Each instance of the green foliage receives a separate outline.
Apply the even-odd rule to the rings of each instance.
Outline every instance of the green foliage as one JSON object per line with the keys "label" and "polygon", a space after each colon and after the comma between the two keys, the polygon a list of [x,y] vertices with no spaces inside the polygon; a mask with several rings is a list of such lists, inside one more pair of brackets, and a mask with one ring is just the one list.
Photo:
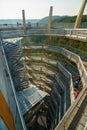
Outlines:
{"label": "green foliage", "polygon": [[46,37],[44,36],[40,37],[42,36],[38,37],[40,36],[36,37],[31,37],[31,41],[34,42],[43,42],[44,41]]}
{"label": "green foliage", "polygon": [[[28,39],[32,42],[34,42],[38,45],[40,43],[48,45],[50,44],[51,45],[57,46],[68,47],[70,44],[70,39],[58,37],[51,37],[47,36],[49,37],[41,36],[43,37],[40,36],[36,37],[32,37]],[[65,23],[63,22],[67,23],[71,23],[75,22],[77,16],[64,16],[66,17],[62,17],[58,19],[58,18],[53,21],[54,24],[57,22]],[[79,41],[75,41],[75,43],[74,47],[81,50],[86,51],[87,51],[87,43]],[[82,22],[87,22],[87,15],[83,15]]]}
{"label": "green foliage", "polygon": [[[68,16],[58,19],[56,19],[52,22],[55,23],[59,22],[58,23],[60,22],[63,23],[74,23],[76,21],[76,17],[78,16]],[[83,15],[82,20],[82,22],[87,22],[87,15]]]}
{"label": "green foliage", "polygon": [[87,43],[79,41],[75,41],[75,48],[80,49],[78,50],[86,51],[87,53]]}
{"label": "green foliage", "polygon": [[[58,46],[65,47],[66,48],[70,46],[70,39],[65,38],[53,37],[48,38],[50,37],[42,37],[44,38],[40,37],[35,37],[35,39],[32,38],[32,42],[34,42],[38,45],[40,43],[48,45]],[[75,43],[74,47],[76,48],[87,52],[87,43],[80,41],[75,41]],[[39,51],[41,50],[37,50]],[[37,41],[38,41],[38,42],[37,43]],[[40,52],[38,52],[38,53],[39,53]]]}

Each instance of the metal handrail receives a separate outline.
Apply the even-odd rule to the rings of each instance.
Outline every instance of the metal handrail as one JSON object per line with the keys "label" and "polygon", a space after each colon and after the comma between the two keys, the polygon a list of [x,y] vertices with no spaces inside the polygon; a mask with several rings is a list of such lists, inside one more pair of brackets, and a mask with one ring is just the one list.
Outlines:
{"label": "metal handrail", "polygon": [[[58,47],[54,46],[56,47],[52,46],[48,45],[50,46],[43,46],[42,45],[43,49],[52,51],[57,52],[58,52],[66,57],[71,60],[75,63],[76,63],[81,77],[82,77],[82,82],[84,87],[84,82],[86,82],[87,82],[86,80],[87,74],[87,73],[80,57],[81,56],[79,56],[76,54],[70,51],[65,49],[66,48],[62,48],[57,46]],[[84,79],[83,77],[84,75]],[[40,45],[39,46],[40,48]],[[33,46],[32,45],[32,47],[33,47]],[[38,46],[37,47],[38,49]],[[35,47],[35,49],[36,49],[36,48]],[[85,78],[85,81],[84,80]]]}
{"label": "metal handrail", "polygon": [[60,121],[58,125],[55,129],[56,130],[65,130],[66,124],[69,119],[70,121],[70,117],[75,108],[78,108],[79,103],[78,105],[78,103],[82,101],[82,97],[86,95],[85,94],[87,90],[86,86],[84,89],[83,87],[83,89],[79,95],[77,99],[70,107],[63,117],[61,121]]}
{"label": "metal handrail", "polygon": [[71,99],[70,97],[71,101],[71,104],[75,101],[73,91],[73,85],[72,76],[70,72],[68,71],[58,62],[57,64],[59,69],[60,69],[65,76],[69,79],[70,83],[70,93]]}
{"label": "metal handrail", "polygon": [[[47,50],[51,49],[53,51],[59,52],[60,53],[68,58],[77,64],[78,69],[82,80],[83,87],[84,87],[80,94],[79,95],[76,101],[77,102],[74,102],[65,114],[63,118],[60,123],[59,123],[57,128],[54,130],[57,130],[60,125],[62,125],[61,128],[64,128],[65,124],[69,118],[72,113],[73,109],[74,110],[78,103],[81,99],[83,96],[83,95],[87,89],[87,80],[86,82],[87,78],[87,73],[81,60],[80,56],[78,56],[78,55],[67,50],[63,48],[58,48],[58,49],[55,47],[50,46],[46,47],[46,49],[49,49]],[[45,47],[43,48],[45,49]]]}
{"label": "metal handrail", "polygon": [[3,55],[6,65],[8,72],[9,78],[12,88],[12,90],[14,95],[14,99],[16,103],[19,115],[22,126],[22,129],[25,130],[26,130],[26,127],[21,113],[18,102],[16,95],[15,88],[14,90],[14,85],[12,79],[8,65],[7,61],[4,50],[2,40],[0,38],[1,42],[1,46],[3,54]]}
{"label": "metal handrail", "polygon": [[54,35],[59,36],[68,37],[69,38],[82,39],[86,41],[87,41],[87,29],[70,29],[60,28],[62,29],[58,28],[60,29],[49,29],[51,30],[45,29],[30,29],[26,31],[26,35],[25,35],[23,30],[19,30],[5,31],[1,31],[1,36],[4,38],[21,37],[26,36],[35,36],[33,35],[37,36],[41,36],[40,35],[42,36],[45,35],[46,36],[51,35],[56,36]]}
{"label": "metal handrail", "polygon": [[[41,60],[47,63],[53,64],[54,65],[59,67],[57,68],[61,69],[59,70],[63,72],[62,73],[68,78],[70,82],[69,81],[70,87],[70,93],[71,99],[70,97],[71,101],[71,104],[75,101],[73,89],[73,84],[72,77],[71,73],[70,73],[57,61],[50,59],[46,58],[48,57],[44,58],[45,57],[41,58],[40,56],[38,57],[34,56],[32,57],[33,56],[29,57],[26,57],[27,60],[29,60],[30,57],[30,61],[31,60],[33,59],[34,60]],[[59,76],[55,75],[55,78],[60,85],[62,88],[63,86],[64,92],[65,90],[65,95],[64,93],[65,98],[64,98],[66,103],[67,99],[66,94],[66,92],[65,86],[64,85],[58,77]],[[64,114],[65,113],[67,109],[66,110],[67,107],[65,103],[64,108],[65,106],[64,110]]]}
{"label": "metal handrail", "polygon": [[72,104],[68,110],[65,114],[63,118],[55,129],[55,130],[59,129],[63,130],[61,129],[64,129],[66,123],[70,117],[70,116],[78,104],[79,100],[80,101],[87,89],[87,73],[80,57],[81,56],[79,56],[76,54],[65,49],[66,48],[60,48],[62,47],[57,48],[58,46],[57,47],[49,46],[44,46],[44,49],[49,50],[56,52],[58,52],[66,57],[75,63],[76,63],[80,74],[83,86],[83,88],[75,102],[73,103]]}

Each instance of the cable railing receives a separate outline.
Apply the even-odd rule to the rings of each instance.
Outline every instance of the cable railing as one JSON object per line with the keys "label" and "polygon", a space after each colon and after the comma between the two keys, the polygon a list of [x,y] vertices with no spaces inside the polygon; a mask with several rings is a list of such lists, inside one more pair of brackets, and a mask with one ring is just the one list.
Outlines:
{"label": "cable railing", "polygon": [[23,56],[22,52],[20,48],[17,44],[7,43],[9,44],[4,45],[4,49],[6,54],[7,60],[8,58],[8,63],[10,67],[10,71],[12,75],[13,81],[14,82],[16,91],[18,91],[24,88],[27,88],[29,84],[28,83],[28,79],[26,75],[25,68],[24,64],[23,66],[23,61],[21,61],[21,57]]}
{"label": "cable railing", "polygon": [[87,29],[65,29],[65,36],[68,37],[68,36],[72,38],[74,38],[83,39],[87,41]]}
{"label": "cable railing", "polygon": [[[70,49],[73,52],[77,54],[81,57],[82,60],[84,61],[87,61],[87,52],[86,51],[82,51],[81,49],[77,49],[77,48],[71,47],[67,49]],[[67,47],[66,47],[67,48]]]}
{"label": "cable railing", "polygon": [[87,29],[70,29],[63,28],[59,29],[49,29],[51,30],[45,29],[30,29],[26,31],[26,35],[23,30],[19,30],[5,31],[1,31],[1,34],[2,38],[13,38],[17,37],[32,36],[59,36],[69,38],[78,40],[82,40],[87,41]]}
{"label": "cable railing", "polygon": [[74,95],[73,85],[72,76],[70,72],[65,69],[65,67],[63,67],[58,61],[57,63],[58,67],[61,71],[67,78],[69,82],[70,88],[70,95],[71,99],[70,97],[71,101],[71,105],[75,100]]}
{"label": "cable railing", "polygon": [[[84,79],[85,79],[86,71],[81,60],[81,58],[77,55],[75,53],[69,51],[63,48],[59,47],[58,46],[56,47],[56,46],[42,46],[43,49],[45,49],[45,50],[50,50],[50,51],[59,52],[60,54],[62,54],[77,64],[77,67],[79,67],[81,62],[81,66],[82,66],[82,71],[80,72],[80,75],[82,75],[81,72],[84,73]],[[31,48],[35,49],[34,48],[37,49],[38,48],[38,46],[35,47],[35,46],[31,46]],[[41,46],[39,46],[39,50],[41,48]],[[78,69],[80,71],[79,68]],[[83,77],[83,76],[80,76]],[[28,49],[28,48],[27,49]],[[77,64],[78,63],[78,64]],[[79,65],[79,66],[78,66]],[[83,71],[83,72],[82,71]],[[83,78],[82,78],[83,79]]]}
{"label": "cable railing", "polygon": [[[72,79],[72,75],[59,63],[56,59],[56,61],[51,59],[45,58],[43,56],[43,58],[39,56],[40,57],[33,56],[29,57],[25,57],[26,60],[30,60],[29,59],[34,61],[35,59],[35,61],[40,60],[53,65],[55,66],[59,66],[58,67],[60,70],[65,76],[65,78],[66,76],[69,82],[70,88],[70,90],[67,88],[68,86],[65,87],[65,84],[61,82],[64,82],[60,80],[62,79],[59,78],[59,75],[55,74],[54,78],[56,79],[58,83],[64,91],[64,98],[65,96],[64,101],[65,99],[64,104],[64,113],[65,113],[70,105],[71,104],[73,103],[74,99],[73,84]],[[69,102],[67,105],[67,103],[69,99],[71,100],[69,105]]]}
{"label": "cable railing", "polygon": [[[86,82],[87,73],[80,57],[81,56],[79,56],[76,54],[63,48],[56,46],[58,47],[54,46],[56,47],[52,46],[45,46],[44,49],[46,50],[55,51],[53,52],[58,52],[66,57],[72,61],[77,65],[81,78],[82,78],[83,86],[85,86],[87,81]],[[84,82],[85,82],[85,83],[84,84]]]}
{"label": "cable railing", "polygon": [[[69,82],[70,87],[70,91],[71,95],[70,93],[71,99],[70,97],[71,101],[71,105],[72,104],[74,100],[74,96],[73,85],[72,77],[71,73],[66,70],[65,67],[64,68],[62,64],[61,64],[56,60],[54,60],[46,58],[43,57],[43,58],[39,56],[38,57],[34,56],[29,57],[29,59],[28,57],[24,59],[30,60],[28,59],[32,60],[41,60],[45,62],[53,65],[58,67],[61,72],[65,75],[65,78],[66,76]],[[55,75],[55,77],[56,77],[56,76]],[[65,99],[66,99],[66,98],[65,97]]]}
{"label": "cable railing", "polygon": [[17,129],[26,130],[26,127],[21,113],[18,102],[14,88],[13,80],[12,79],[8,65],[4,50],[2,41],[0,38],[0,42],[3,56],[3,60],[7,70],[9,76],[10,84],[11,88],[10,86],[9,90],[10,88],[9,92],[9,94],[11,90],[11,97],[12,95],[11,99],[13,100],[13,113],[12,113],[14,118],[15,128],[17,130]]}
{"label": "cable railing", "polygon": [[[11,77],[12,77],[15,89],[14,91],[16,90],[17,99],[20,107],[19,109],[21,110],[22,116],[24,116],[22,115],[31,109],[31,108],[35,106],[38,102],[42,101],[42,99],[48,94],[38,89],[38,91],[36,86],[33,86],[35,87],[29,85],[29,82],[28,77],[26,73],[26,71],[25,64],[22,63],[24,63],[21,59],[22,56],[23,58],[22,51],[20,45],[15,43],[15,44],[10,43],[6,43],[3,45],[4,55],[7,57],[5,57],[8,61],[7,65],[8,64],[10,69],[9,72],[10,70],[9,74],[11,71]],[[27,95],[26,93],[23,97],[23,92],[26,91],[27,91]],[[21,108],[20,102],[22,103],[22,107]],[[24,107],[23,109],[23,105],[25,106],[26,103],[26,108]],[[30,103],[33,105],[28,105],[27,103],[31,104]],[[29,90],[32,89],[32,91]],[[18,116],[17,114],[16,118]],[[18,124],[21,125],[21,124],[22,123]],[[27,97],[28,94],[28,99]],[[32,101],[31,99],[32,96]],[[24,102],[21,101],[23,100]],[[30,101],[29,99],[30,97]],[[24,100],[25,98],[25,102]],[[27,102],[26,100],[27,98]],[[24,113],[22,113],[23,111]],[[23,130],[25,130],[24,128]]]}
{"label": "cable railing", "polygon": [[[59,75],[57,74],[57,72],[55,72],[56,74],[55,73],[53,77],[60,86],[61,88],[64,91],[64,96],[65,98],[64,98],[64,114],[69,106],[68,107],[66,103],[69,99],[67,98],[68,95],[66,95],[67,94],[67,91],[66,88],[63,82],[62,82],[61,79],[59,78]],[[35,68],[39,68],[36,70],[41,71],[41,70],[44,71],[44,73],[48,73],[48,70],[44,71],[43,67],[42,69],[40,69],[40,67],[31,68],[35,70]],[[51,72],[50,75],[51,75]],[[54,87],[53,87],[54,90]],[[37,72],[35,71],[35,72]],[[33,77],[33,78],[35,78]],[[34,80],[34,79],[33,79]]]}
{"label": "cable railing", "polygon": [[66,58],[68,58],[75,63],[76,63],[77,66],[82,80],[83,86],[84,88],[86,86],[87,80],[86,81],[87,77],[87,73],[81,59],[79,55],[78,57],[78,55],[63,48],[62,54],[66,56],[68,57]]}
{"label": "cable railing", "polygon": [[78,111],[80,107],[82,102],[83,102],[86,95],[87,88],[86,87],[84,88],[83,89],[79,95],[77,99],[70,107],[63,117],[61,121],[60,121],[58,125],[55,129],[56,130],[67,130],[74,117],[77,113],[77,111]]}
{"label": "cable railing", "polygon": [[[56,130],[59,129],[63,130],[65,127],[66,123],[70,118],[70,116],[74,110],[75,110],[78,103],[80,101],[87,89],[87,73],[85,69],[81,60],[80,56],[76,55],[76,54],[69,51],[63,48],[59,49],[61,50],[60,52],[58,48],[58,52],[59,52],[71,60],[76,63],[80,74],[83,86],[83,89],[80,94],[78,98],[77,99],[76,103],[72,104],[71,106],[64,116],[61,122],[59,123],[57,128],[56,129]],[[55,50],[54,50],[53,46],[51,50],[53,49],[54,51],[56,50],[57,51],[56,47],[55,46]]]}
{"label": "cable railing", "polygon": [[[74,28],[74,24],[76,24],[74,22],[70,23],[59,22],[57,23],[56,21],[54,24],[53,22],[52,28]],[[8,28],[10,29],[11,28],[23,28],[22,19],[19,24],[19,21],[17,24],[16,22],[11,24],[9,23],[0,24],[0,28],[3,28],[1,29],[6,28],[4,29]],[[38,22],[33,23],[29,22],[29,24],[27,21],[26,26],[28,28],[47,28],[47,23],[43,23],[38,21]],[[82,22],[80,27],[83,28],[87,28],[87,22]]]}
{"label": "cable railing", "polygon": [[61,124],[61,121],[56,129],[57,130],[59,126],[61,129],[61,130],[65,127],[65,123],[68,121],[69,117],[70,115],[71,116],[73,110],[74,112],[76,105],[77,107],[78,102],[80,101],[83,96],[83,95],[87,89],[87,73],[85,69],[81,60],[80,56],[76,55],[76,54],[69,51],[63,48],[58,47],[60,48],[49,46],[44,46],[43,48],[47,50],[52,50],[50,51],[58,52],[65,56],[75,63],[76,63],[80,74],[83,86],[83,88],[76,101],[73,105],[73,107],[71,104],[71,106],[67,112],[67,113],[69,116],[66,116],[66,113],[65,116],[64,115],[63,120],[61,120],[62,122]]}
{"label": "cable railing", "polygon": [[72,121],[75,115],[71,117],[72,113],[75,109],[76,111],[77,106],[78,108],[78,104],[81,100],[82,102],[82,99],[84,95],[85,91],[86,93],[87,87],[87,73],[85,69],[81,59],[80,56],[79,56],[76,54],[72,52],[60,47],[48,46],[44,46],[42,47],[46,50],[55,51],[53,52],[58,52],[66,57],[72,61],[77,65],[79,71],[83,86],[83,88],[78,97],[76,101],[73,103],[72,104],[68,110],[65,114],[63,118],[59,123],[55,130],[59,129],[64,130],[64,129],[66,125],[66,124],[70,118],[72,118]]}

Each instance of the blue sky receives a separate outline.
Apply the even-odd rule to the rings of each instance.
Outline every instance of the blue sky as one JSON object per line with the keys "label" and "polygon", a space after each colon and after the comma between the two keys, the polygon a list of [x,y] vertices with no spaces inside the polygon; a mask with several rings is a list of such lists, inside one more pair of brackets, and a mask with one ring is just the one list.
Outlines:
{"label": "blue sky", "polygon": [[[53,15],[77,15],[80,7],[82,3],[83,0],[0,0],[0,19],[4,19],[11,18],[21,19],[22,17],[22,11],[20,10],[24,9],[26,14],[26,19],[36,19],[40,18],[39,19],[49,15],[49,10],[50,6],[53,6]],[[85,14],[87,14],[87,8],[86,6],[84,13]]]}

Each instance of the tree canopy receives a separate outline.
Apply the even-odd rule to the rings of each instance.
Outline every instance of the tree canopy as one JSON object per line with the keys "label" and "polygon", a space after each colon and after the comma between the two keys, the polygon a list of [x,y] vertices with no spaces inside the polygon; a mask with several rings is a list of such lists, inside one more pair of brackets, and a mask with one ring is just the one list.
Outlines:
{"label": "tree canopy", "polygon": [[[53,23],[58,23],[56,22],[60,23],[58,22],[67,23],[71,23],[75,22],[77,16],[64,16],[66,17],[61,17],[63,18],[53,20]],[[87,22],[87,15],[83,15],[82,20],[82,22]]]}

